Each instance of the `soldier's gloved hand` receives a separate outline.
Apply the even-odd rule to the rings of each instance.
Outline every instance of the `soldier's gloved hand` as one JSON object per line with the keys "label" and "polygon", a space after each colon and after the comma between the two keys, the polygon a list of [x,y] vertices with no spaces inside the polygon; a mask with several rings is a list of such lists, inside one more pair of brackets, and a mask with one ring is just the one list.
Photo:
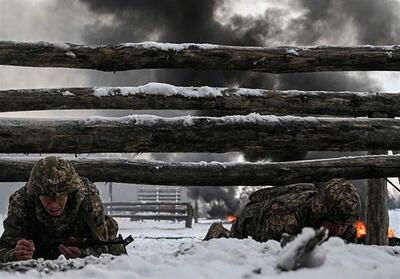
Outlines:
{"label": "soldier's gloved hand", "polygon": [[73,246],[66,246],[62,244],[61,243],[58,247],[59,251],[67,258],[77,258],[81,256],[81,252],[80,248]]}
{"label": "soldier's gloved hand", "polygon": [[35,251],[35,247],[33,241],[31,240],[22,239],[18,240],[15,248],[15,252],[16,260],[18,261],[23,260],[27,260],[32,259],[33,255]]}

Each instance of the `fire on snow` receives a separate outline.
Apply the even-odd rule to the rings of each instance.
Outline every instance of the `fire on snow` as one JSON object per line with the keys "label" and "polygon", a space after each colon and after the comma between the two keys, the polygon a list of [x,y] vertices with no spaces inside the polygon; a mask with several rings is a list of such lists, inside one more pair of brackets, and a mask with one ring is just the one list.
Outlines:
{"label": "fire on snow", "polygon": [[[359,220],[355,223],[355,227],[357,231],[357,238],[362,238],[366,237],[367,231],[366,227],[363,221]],[[388,231],[388,237],[391,238],[395,237],[395,232],[393,228],[389,228]]]}

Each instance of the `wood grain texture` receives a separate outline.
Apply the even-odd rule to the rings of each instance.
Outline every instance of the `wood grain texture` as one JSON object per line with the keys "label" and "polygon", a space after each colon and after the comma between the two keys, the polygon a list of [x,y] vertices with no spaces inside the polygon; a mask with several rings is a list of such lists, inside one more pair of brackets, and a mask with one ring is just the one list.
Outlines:
{"label": "wood grain texture", "polygon": [[[378,113],[384,116],[393,117],[400,117],[400,93],[386,93],[315,91],[290,91],[230,88],[211,88],[215,92],[219,92],[220,96],[211,96],[193,97],[183,93],[190,89],[183,87],[175,87],[178,94],[167,96],[167,92],[160,91],[156,95],[150,87],[131,87],[125,88],[117,87],[103,89],[110,94],[102,96],[95,94],[97,88],[90,87],[82,88],[27,89],[13,90],[0,90],[0,112],[11,111],[44,110],[65,109],[115,109],[148,110],[168,109],[181,110],[205,110],[227,115],[232,114],[245,114],[253,112],[262,114],[285,115],[298,115],[302,116],[311,115],[360,116],[367,116]],[[201,95],[202,87],[193,87],[190,91]]]}
{"label": "wood grain texture", "polygon": [[276,73],[311,72],[322,71],[400,71],[400,46],[355,46],[351,47],[337,46],[297,47],[276,47],[272,48],[258,47],[247,47],[189,44],[153,44],[149,43],[104,45],[89,45],[63,44],[40,42],[34,43],[24,42],[0,41],[0,65],[7,65],[41,67],[59,67],[92,69],[111,72],[137,69],[170,68],[209,69],[224,70],[239,70]]}
{"label": "wood grain texture", "polygon": [[[347,157],[335,159],[327,159],[285,162],[243,163],[170,163],[157,161],[116,159],[76,159],[70,160],[79,174],[93,181],[104,182],[109,181],[125,183],[130,183],[160,185],[199,186],[278,185],[306,182],[328,181],[333,178],[343,177],[349,179],[375,178],[396,176],[400,170],[400,156],[379,155],[381,156],[365,156]],[[0,161],[0,181],[24,181],[28,180],[31,169],[38,159],[32,158],[24,158],[2,157]]]}
{"label": "wood grain texture", "polygon": [[328,150],[335,151],[400,150],[400,119],[388,119],[295,117],[291,116],[281,117],[251,114],[246,116],[204,117],[187,117],[167,118],[138,115],[119,118],[106,118],[98,117],[80,120],[0,118],[0,153],[69,153],[146,152],[224,152],[250,150],[255,151],[273,150],[298,151]]}

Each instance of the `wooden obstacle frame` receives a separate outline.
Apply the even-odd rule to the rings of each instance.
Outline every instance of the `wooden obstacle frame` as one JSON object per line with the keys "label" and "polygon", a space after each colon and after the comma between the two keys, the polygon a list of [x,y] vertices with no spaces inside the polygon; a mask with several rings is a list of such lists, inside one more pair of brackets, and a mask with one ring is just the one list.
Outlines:
{"label": "wooden obstacle frame", "polygon": [[[71,160],[79,173],[94,181],[108,181],[186,186],[282,185],[291,183],[325,181],[335,177],[351,179],[371,178],[369,187],[367,223],[370,244],[387,244],[387,194],[380,178],[397,176],[400,169],[400,156],[378,155],[384,152],[400,149],[400,120],[394,118],[400,115],[400,94],[380,92],[289,91],[235,88],[177,87],[171,85],[150,84],[138,87],[26,89],[22,90],[0,90],[0,111],[17,111],[55,109],[182,109],[214,111],[224,117],[185,117],[169,118],[150,116],[133,116],[118,118],[91,117],[85,120],[0,118],[0,153],[50,153],[153,152],[211,152],[250,151],[370,151],[370,156],[288,162],[236,163],[172,163],[138,160],[100,158]],[[119,71],[136,69],[175,68],[231,70],[266,72],[276,74],[285,73],[333,71],[400,71],[400,46],[365,46],[343,47],[337,46],[303,47],[242,47],[201,44],[179,44],[145,43],[92,46],[41,42],[27,43],[5,41],[0,43],[0,65],[79,68],[106,71]],[[37,159],[8,157],[0,157],[0,181],[25,181],[29,176],[29,171]]]}

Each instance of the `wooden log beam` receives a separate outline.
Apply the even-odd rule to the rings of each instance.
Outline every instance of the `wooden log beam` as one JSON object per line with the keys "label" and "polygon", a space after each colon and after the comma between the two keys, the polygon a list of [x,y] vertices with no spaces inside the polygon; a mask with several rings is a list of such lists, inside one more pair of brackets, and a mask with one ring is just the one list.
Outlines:
{"label": "wooden log beam", "polygon": [[0,111],[42,110],[63,109],[108,109],[155,110],[162,109],[211,110],[226,114],[244,114],[255,112],[262,114],[285,115],[326,115],[349,116],[366,116],[377,113],[391,117],[400,117],[400,93],[387,93],[312,91],[289,91],[234,88],[188,87],[177,87],[166,84],[151,83],[143,86],[134,87],[92,88],[94,87],[79,88],[32,89],[12,90],[0,90]]}
{"label": "wooden log beam", "polygon": [[[156,161],[113,159],[76,159],[70,160],[80,175],[87,177],[91,180],[100,182],[109,181],[128,183],[160,185],[199,186],[278,185],[284,185],[292,183],[326,181],[333,178],[343,177],[349,179],[357,179],[387,177],[393,177],[399,174],[400,168],[400,155],[380,155],[378,156],[362,156],[315,160],[283,162],[247,163],[169,163]],[[4,158],[0,159],[0,181],[28,181],[30,170],[38,159],[32,158]]]}
{"label": "wooden log beam", "polygon": [[124,207],[120,207],[116,208],[114,207],[109,210],[114,213],[115,213],[127,211],[130,213],[145,212],[154,212],[173,213],[180,213],[182,214],[187,213],[187,209],[176,209],[172,208],[168,209],[168,208],[163,209],[157,208],[140,208]]}
{"label": "wooden log beam", "polygon": [[188,204],[188,202],[173,202],[157,201],[153,202],[149,201],[141,201],[139,202],[103,202],[103,206],[171,206],[187,206]]}
{"label": "wooden log beam", "polygon": [[312,151],[316,150],[349,151],[375,150],[379,149],[396,150],[400,149],[400,119],[331,118],[303,117],[286,116],[282,117],[251,114],[244,116],[204,117],[195,117],[187,116],[183,117],[165,118],[148,115],[135,115],[118,118],[93,117],[81,120],[59,119],[44,119],[0,118],[0,153],[98,153],[121,152],[222,152],[249,150],[254,151],[276,150],[295,151]]}
{"label": "wooden log beam", "polygon": [[400,46],[354,46],[350,47],[338,46],[294,47],[277,47],[273,48],[259,47],[248,47],[226,46],[203,44],[171,44],[146,42],[111,45],[83,45],[40,42],[33,43],[27,42],[0,41],[0,65],[7,65],[42,67],[60,67],[94,69],[102,71],[119,71],[137,69],[168,68],[212,69],[225,70],[242,70],[275,73],[283,73],[329,71],[368,71],[373,70],[396,71],[400,70]]}

